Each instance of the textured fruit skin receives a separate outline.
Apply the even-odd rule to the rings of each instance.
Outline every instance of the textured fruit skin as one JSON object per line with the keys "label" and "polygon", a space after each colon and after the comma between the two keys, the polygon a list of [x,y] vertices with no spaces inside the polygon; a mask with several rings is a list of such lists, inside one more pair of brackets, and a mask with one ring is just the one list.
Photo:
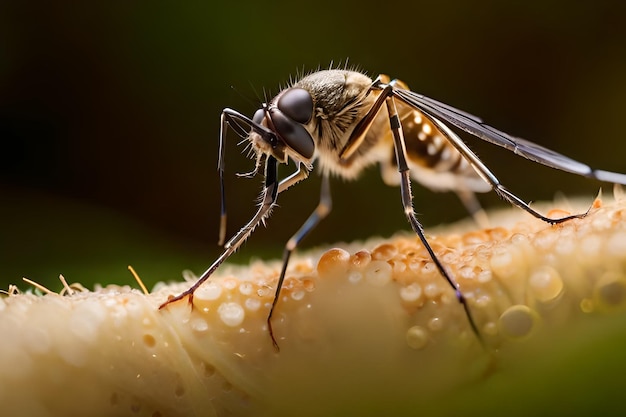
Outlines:
{"label": "textured fruit skin", "polygon": [[184,300],[159,311],[158,306],[169,296],[185,289],[188,284],[158,285],[149,295],[128,287],[110,286],[99,290],[40,295],[15,291],[0,299],[0,415],[25,416],[254,416],[327,415],[440,415],[451,414],[552,415],[560,411],[578,415],[594,411],[610,413],[620,397],[611,392],[619,389],[626,364],[617,355],[626,345],[624,334],[626,302],[626,201],[602,204],[598,199],[586,218],[551,227],[516,210],[490,217],[499,227],[458,233],[459,226],[450,226],[429,237],[434,250],[457,280],[478,323],[484,347],[470,329],[462,308],[415,237],[406,235],[321,250],[293,260],[273,322],[281,352],[275,350],[267,333],[266,321],[281,263],[257,263],[245,268],[224,269],[196,292],[192,306]]}

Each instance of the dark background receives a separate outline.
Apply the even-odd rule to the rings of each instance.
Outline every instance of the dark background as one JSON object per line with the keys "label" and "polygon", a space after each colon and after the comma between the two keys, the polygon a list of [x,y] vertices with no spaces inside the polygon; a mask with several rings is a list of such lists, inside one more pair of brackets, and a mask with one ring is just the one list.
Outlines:
{"label": "dark background", "polygon": [[[626,6],[616,1],[576,2],[565,1],[385,2],[311,2],[175,2],[1,2],[0,15],[0,289],[28,277],[58,289],[57,275],[62,272],[69,281],[131,283],[124,267],[131,263],[147,283],[178,278],[185,267],[200,272],[218,255],[217,236],[219,205],[216,160],[220,110],[228,106],[252,115],[265,91],[272,96],[294,74],[348,61],[375,77],[380,71],[404,80],[415,90],[478,115],[500,129],[535,141],[597,167],[626,172],[623,125],[626,94]],[[408,227],[401,208],[399,190],[385,186],[374,167],[353,183],[333,182],[334,212],[306,242],[305,246],[389,234]],[[467,138],[500,179],[525,200],[552,199],[557,191],[593,197],[602,184],[544,168]],[[315,206],[319,191],[319,177],[315,175],[282,196],[267,229],[260,228],[235,259],[242,262],[252,255],[273,258],[280,256],[282,246]],[[232,135],[227,148],[229,236],[253,214],[261,180],[236,179],[233,174],[253,167]],[[435,194],[415,186],[415,206],[426,226],[456,220],[466,214],[454,195]],[[487,207],[504,205],[491,194],[480,197]]]}

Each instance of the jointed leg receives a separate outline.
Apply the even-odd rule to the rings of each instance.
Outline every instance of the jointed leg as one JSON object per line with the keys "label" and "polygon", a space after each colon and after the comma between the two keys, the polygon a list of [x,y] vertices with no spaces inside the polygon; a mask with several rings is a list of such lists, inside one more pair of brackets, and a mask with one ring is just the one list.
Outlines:
{"label": "jointed leg", "polygon": [[306,221],[300,228],[289,240],[284,248],[282,269],[280,275],[275,291],[275,296],[267,319],[267,323],[271,339],[276,350],[280,350],[274,335],[271,321],[273,313],[280,296],[280,293],[286,273],[290,257],[299,244],[319,223],[323,219],[330,213],[332,206],[332,201],[330,192],[329,179],[327,175],[322,176],[322,184],[320,200],[316,208]]}
{"label": "jointed leg", "polygon": [[306,177],[307,172],[299,166],[298,170],[292,175],[279,182],[277,178],[277,162],[274,157],[268,156],[266,160],[265,185],[263,191],[261,204],[255,216],[225,245],[225,249],[215,262],[199,277],[198,281],[185,291],[177,296],[169,299],[159,307],[161,309],[173,302],[181,300],[189,295],[189,303],[193,304],[193,294],[215,271],[225,260],[233,254],[259,224],[268,217],[277,200],[279,193],[302,178]]}
{"label": "jointed leg", "polygon": [[543,215],[535,210],[501,184],[497,178],[482,162],[476,155],[449,127],[439,120],[430,116],[426,113],[423,113],[444,135],[450,142],[461,154],[484,180],[491,185],[495,193],[508,202],[521,208],[535,217],[551,224],[558,224],[576,218],[584,218],[589,212],[565,216],[560,218],[551,218]]}
{"label": "jointed leg", "polygon": [[389,97],[386,102],[393,136],[398,168],[401,176],[401,193],[405,214],[412,228],[418,236],[440,273],[446,280],[453,289],[458,300],[464,309],[470,325],[482,345],[483,343],[482,337],[474,320],[466,299],[460,290],[457,283],[439,260],[427,240],[422,226],[419,222],[415,214],[412,203],[412,197],[409,168],[406,159],[406,148],[399,118],[393,97]]}

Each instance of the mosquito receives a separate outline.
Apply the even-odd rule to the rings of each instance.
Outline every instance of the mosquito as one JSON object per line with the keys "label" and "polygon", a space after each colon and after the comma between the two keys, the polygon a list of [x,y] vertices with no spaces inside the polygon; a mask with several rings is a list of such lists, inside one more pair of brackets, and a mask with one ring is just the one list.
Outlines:
{"label": "mosquito", "polygon": [[[472,215],[480,220],[482,212],[474,193],[493,190],[501,198],[550,224],[561,223],[571,219],[584,217],[587,212],[558,218],[547,217],[535,210],[505,187],[489,169],[452,129],[453,127],[508,150],[527,159],[556,169],[610,183],[626,184],[626,175],[596,169],[529,141],[509,135],[486,124],[478,117],[412,91],[401,81],[380,74],[374,81],[362,72],[345,69],[329,69],[311,73],[281,91],[250,118],[233,109],[225,108],[221,115],[218,169],[220,177],[221,215],[219,243],[224,245],[223,252],[189,289],[163,303],[160,308],[188,297],[191,304],[194,293],[251,234],[256,227],[268,218],[281,193],[308,177],[316,161],[321,169],[322,183],[319,203],[303,225],[287,242],[283,254],[281,271],[267,318],[268,331],[275,349],[279,348],[272,326],[272,317],[277,304],[291,255],[301,242],[331,210],[332,204],[329,182],[330,174],[352,180],[368,165],[379,164],[384,183],[400,186],[404,214],[441,275],[453,289],[473,332],[482,344],[483,340],[467,300],[453,276],[435,254],[414,211],[411,184],[412,179],[435,191],[455,191]],[[264,180],[258,211],[244,227],[224,244],[226,228],[226,211],[224,187],[224,160],[226,136],[229,127],[241,137],[248,140],[256,155],[256,165],[250,173],[238,175],[251,178],[263,172]],[[278,164],[294,163],[296,171],[283,178],[278,177]]]}

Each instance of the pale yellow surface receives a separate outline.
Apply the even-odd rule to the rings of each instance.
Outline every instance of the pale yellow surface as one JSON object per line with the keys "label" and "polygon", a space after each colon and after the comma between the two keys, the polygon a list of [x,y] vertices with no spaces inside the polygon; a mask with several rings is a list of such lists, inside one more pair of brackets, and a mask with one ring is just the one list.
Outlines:
{"label": "pale yellow surface", "polygon": [[[457,225],[441,229],[428,240],[462,288],[486,344],[481,347],[452,291],[434,267],[416,238],[410,234],[314,252],[294,259],[275,314],[274,329],[281,351],[275,351],[267,332],[266,321],[281,263],[257,263],[245,268],[224,268],[195,293],[193,310],[187,302],[176,303],[161,311],[157,307],[169,296],[184,290],[190,284],[159,285],[148,295],[127,287],[109,286],[100,290],[40,296],[15,291],[0,300],[0,416],[306,416],[397,415],[550,415],[597,409],[608,412],[607,397],[600,391],[601,378],[619,378],[624,365],[619,361],[594,363],[597,351],[613,352],[607,340],[626,332],[624,312],[626,305],[626,201],[597,201],[586,218],[551,227],[515,209],[492,219],[497,228],[459,233]],[[596,381],[590,375],[587,360],[603,373]],[[621,386],[621,380],[610,381],[607,387]]]}

